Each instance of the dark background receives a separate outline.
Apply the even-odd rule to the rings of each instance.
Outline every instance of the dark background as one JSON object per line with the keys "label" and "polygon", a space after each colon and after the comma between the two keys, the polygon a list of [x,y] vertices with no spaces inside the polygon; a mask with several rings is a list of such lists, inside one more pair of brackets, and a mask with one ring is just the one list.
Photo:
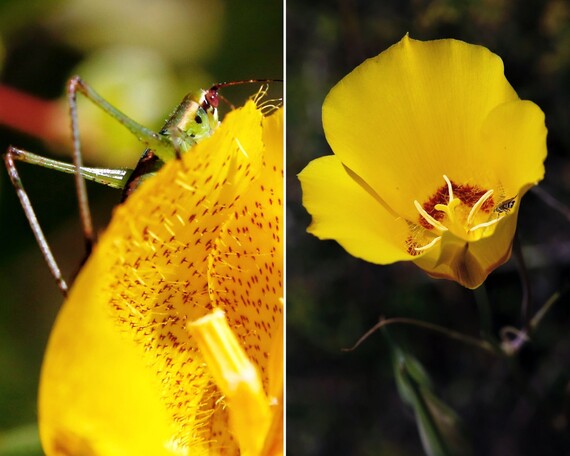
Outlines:
{"label": "dark background", "polygon": [[[289,0],[287,4],[287,194],[287,442],[290,455],[418,455],[423,453],[412,410],[402,404],[394,382],[386,340],[376,333],[354,352],[345,353],[340,350],[351,345],[383,316],[406,317],[427,321],[474,336],[479,334],[479,318],[474,293],[450,281],[432,280],[412,264],[377,266],[351,257],[333,241],[321,241],[305,232],[311,219],[301,205],[301,190],[296,176],[312,158],[332,153],[324,138],[321,123],[321,104],[331,87],[366,58],[372,57],[399,41],[408,31],[414,39],[455,38],[485,46],[503,58],[507,77],[521,98],[533,100],[544,110],[549,131],[546,176],[540,186],[567,204],[570,199],[570,3],[566,1],[529,1],[495,0],[473,1],[313,1]],[[391,335],[419,359],[433,379],[435,393],[461,416],[472,440],[475,455],[570,455],[570,315],[567,292],[542,322],[531,343],[519,355],[522,387],[518,390],[505,360],[417,327],[392,326]],[[570,222],[531,193],[523,199],[518,226],[534,292],[533,313],[556,291],[568,284],[570,253]],[[491,274],[486,283],[495,334],[505,325],[520,326],[521,286],[513,259]],[[362,99],[362,121],[366,120],[366,99]]]}
{"label": "dark background", "polygon": [[[64,92],[67,79],[77,72],[102,95],[134,119],[151,128],[159,129],[167,116],[187,92],[209,87],[216,82],[256,78],[283,78],[283,3],[279,1],[251,0],[236,2],[219,0],[213,1],[166,0],[156,1],[128,0],[123,1],[47,0],[37,1],[1,0],[0,5],[0,84],[61,105],[61,115],[55,119],[61,132],[57,142],[19,133],[0,125],[0,152],[10,144],[41,154],[70,162],[70,137]],[[2,168],[0,172],[0,398],[0,454],[13,454],[9,448],[19,442],[32,448],[28,454],[37,454],[36,421],[36,395],[42,356],[53,321],[62,302],[62,298],[45,265],[6,173]],[[66,277],[70,278],[78,269],[83,247],[73,180],[70,176],[21,163],[19,170],[43,228]],[[143,150],[136,142],[129,146],[130,154],[118,153],[118,144],[131,139],[111,121],[93,116],[84,99],[78,108],[86,162],[94,166],[134,166]],[[97,231],[103,229],[120,197],[119,191],[88,184]],[[229,88],[222,93],[237,106],[258,90],[259,84]],[[276,82],[276,96],[282,96],[283,85]]]}

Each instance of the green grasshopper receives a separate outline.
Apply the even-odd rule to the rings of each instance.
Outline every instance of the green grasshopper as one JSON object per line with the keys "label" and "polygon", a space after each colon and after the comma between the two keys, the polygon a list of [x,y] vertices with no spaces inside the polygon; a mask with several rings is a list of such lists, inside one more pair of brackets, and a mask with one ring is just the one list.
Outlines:
{"label": "green grasshopper", "polygon": [[[188,94],[176,108],[158,133],[137,123],[110,104],[76,75],[69,80],[67,87],[67,94],[71,119],[73,150],[73,163],[67,163],[42,157],[27,151],[10,146],[4,154],[4,160],[11,182],[14,187],[41,251],[50,271],[63,295],[67,296],[69,288],[53,255],[18,173],[15,162],[20,161],[37,165],[74,175],[81,222],[85,243],[85,261],[91,253],[95,240],[92,220],[85,183],[86,179],[114,188],[122,190],[121,202],[125,201],[139,186],[142,182],[154,175],[167,161],[179,158],[196,144],[213,133],[219,124],[218,115],[218,107],[220,99],[224,99],[218,92],[221,88],[239,84],[272,82],[277,80],[263,79],[253,79],[215,84],[208,89]],[[146,148],[134,169],[91,168],[83,166],[80,144],[77,107],[77,96],[78,92],[84,96],[127,128]]]}

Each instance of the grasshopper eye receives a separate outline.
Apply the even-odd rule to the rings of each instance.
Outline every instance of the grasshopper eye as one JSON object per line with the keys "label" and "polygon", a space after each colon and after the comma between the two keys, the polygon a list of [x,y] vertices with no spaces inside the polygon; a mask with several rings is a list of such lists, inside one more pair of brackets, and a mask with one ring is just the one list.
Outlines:
{"label": "grasshopper eye", "polygon": [[217,87],[212,87],[214,88],[209,89],[206,94],[206,99],[211,107],[216,108],[217,108],[219,104],[219,100],[218,91]]}

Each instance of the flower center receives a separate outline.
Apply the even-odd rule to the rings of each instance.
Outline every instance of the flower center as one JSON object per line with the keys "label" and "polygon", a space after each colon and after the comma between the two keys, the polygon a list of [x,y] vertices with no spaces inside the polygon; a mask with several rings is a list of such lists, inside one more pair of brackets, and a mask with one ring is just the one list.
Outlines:
{"label": "flower center", "polygon": [[407,240],[408,252],[415,255],[431,248],[441,240],[443,233],[447,231],[466,241],[475,241],[481,238],[489,227],[500,221],[514,206],[517,197],[511,198],[495,205],[493,189],[484,189],[475,185],[461,184],[452,181],[444,174],[445,185],[438,188],[422,205],[415,199],[414,204],[419,214],[419,219],[417,224],[410,222],[410,235]]}

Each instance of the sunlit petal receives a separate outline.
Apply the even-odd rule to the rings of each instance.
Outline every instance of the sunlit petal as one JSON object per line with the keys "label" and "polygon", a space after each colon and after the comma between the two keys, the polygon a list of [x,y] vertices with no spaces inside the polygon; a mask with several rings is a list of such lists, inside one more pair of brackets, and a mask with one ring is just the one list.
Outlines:
{"label": "sunlit petal", "polygon": [[303,190],[303,204],[313,216],[313,221],[308,231],[321,239],[333,239],[340,243],[348,252],[357,257],[379,264],[384,264],[414,258],[403,249],[408,231],[408,225],[403,219],[391,213],[349,175],[338,158],[334,156],[327,156],[312,161],[299,175]]}
{"label": "sunlit petal", "polygon": [[[181,160],[168,163],[157,175],[143,184],[114,214],[113,219],[75,283],[52,332],[43,367],[40,392],[40,430],[45,454],[137,455],[142,454],[198,455],[203,454],[239,454],[239,446],[229,430],[227,405],[195,341],[187,332],[187,324],[208,314],[217,306],[226,312],[230,326],[251,362],[259,369],[265,394],[270,383],[266,366],[275,348],[272,336],[274,328],[278,338],[282,317],[282,183],[282,109],[266,119],[251,101],[244,107],[229,114],[214,135],[191,149]],[[250,302],[243,302],[248,292],[247,283],[253,283]],[[261,187],[276,195],[274,201]],[[258,239],[258,231],[268,235]],[[243,261],[234,261],[241,254]]]}

